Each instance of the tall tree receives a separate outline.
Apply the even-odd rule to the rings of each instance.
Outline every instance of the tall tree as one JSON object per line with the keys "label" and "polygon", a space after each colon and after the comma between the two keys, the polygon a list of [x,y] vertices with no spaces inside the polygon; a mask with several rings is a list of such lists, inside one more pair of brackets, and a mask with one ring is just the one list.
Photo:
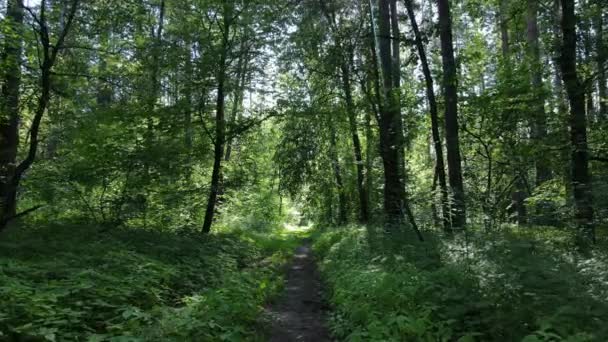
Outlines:
{"label": "tall tree", "polygon": [[[528,54],[530,63],[532,88],[537,94],[534,99],[533,108],[533,116],[531,124],[532,132],[532,137],[536,144],[541,146],[546,143],[547,133],[547,121],[545,109],[545,100],[542,76],[543,70],[541,62],[540,53],[538,19],[538,0],[527,0],[527,34]],[[548,165],[547,160],[541,153],[537,153],[535,160],[536,176],[536,184],[539,185],[551,178],[551,171]]]}
{"label": "tall tree", "polygon": [[510,54],[509,39],[508,13],[509,5],[509,0],[499,0],[499,23],[501,35],[501,44],[502,54],[504,58]]}
{"label": "tall tree", "polygon": [[[36,24],[36,31],[39,41],[39,67],[40,71],[39,82],[39,92],[28,137],[29,144],[26,156],[15,168],[12,176],[7,181],[6,190],[3,195],[0,222],[0,231],[4,229],[10,221],[37,208],[35,207],[18,214],[10,215],[15,211],[17,198],[16,194],[23,176],[35,161],[40,141],[39,134],[42,121],[51,99],[51,81],[53,70],[60,53],[64,48],[64,43],[73,23],[79,4],[79,0],[72,0],[65,20],[54,36],[48,21],[48,11],[46,2],[42,0],[38,15],[34,15],[34,20]],[[0,165],[0,169],[13,167],[9,165]]]}
{"label": "tall tree", "polygon": [[575,0],[561,0],[562,10],[562,18],[561,25],[563,42],[562,42],[560,63],[563,81],[566,89],[570,106],[570,136],[572,152],[571,159],[571,181],[574,193],[575,211],[575,219],[579,232],[579,243],[583,247],[595,241],[595,231],[593,221],[592,195],[590,189],[590,174],[588,162],[589,158],[587,138],[587,120],[585,110],[585,89],[577,73],[577,43],[575,5]]}
{"label": "tall tree", "polygon": [[[523,172],[516,167],[514,171],[514,180],[513,188],[511,192],[511,202],[509,206],[509,211],[515,214],[515,219],[518,224],[523,224],[527,222],[527,212],[525,204],[525,200],[527,196],[526,189],[525,171]],[[509,29],[510,5],[509,0],[500,0],[499,7],[499,27],[501,34],[501,49],[504,68],[508,75],[510,74],[513,66],[511,56],[511,39]],[[514,111],[508,108],[503,110],[505,110],[507,117],[514,117]],[[511,125],[510,130],[516,131],[517,124],[516,120],[510,120]],[[510,86],[507,91],[510,93],[514,90]],[[491,184],[492,180],[488,178],[488,184]],[[488,174],[492,173],[489,167]],[[509,75],[510,79],[513,75]]]}
{"label": "tall tree", "polygon": [[598,118],[605,121],[608,117],[608,99],[607,80],[608,82],[607,73],[607,61],[608,50],[605,43],[604,33],[606,12],[606,4],[600,0],[597,0],[595,6],[594,23],[596,34],[596,60],[598,72],[597,77],[599,101],[599,107]]}
{"label": "tall tree", "polygon": [[210,232],[216,208],[216,204],[221,185],[222,160],[224,157],[224,148],[226,141],[225,94],[226,96],[226,83],[228,68],[228,55],[231,42],[231,34],[233,23],[233,9],[231,4],[223,3],[223,16],[220,27],[221,33],[221,38],[220,53],[216,77],[217,83],[217,88],[215,116],[214,155],[214,160],[210,187],[203,225],[202,231],[205,235]]}
{"label": "tall tree", "polygon": [[[192,58],[192,44],[189,38],[185,42],[185,74],[184,101],[184,144],[188,151],[192,150],[193,144],[192,110],[193,94],[192,76],[194,69]],[[188,156],[188,162],[190,159]],[[187,154],[190,156],[190,153]]]}
{"label": "tall tree", "polygon": [[384,210],[387,217],[390,221],[402,220],[405,195],[402,162],[403,148],[401,119],[399,97],[399,90],[394,87],[399,84],[400,72],[396,69],[397,63],[393,57],[399,53],[392,50],[396,47],[393,43],[393,39],[398,39],[399,33],[394,31],[397,26],[392,20],[397,15],[391,16],[391,0],[379,0],[378,38],[379,42],[379,55],[382,83],[382,102],[380,108],[379,122],[380,130],[380,147],[384,170]]}
{"label": "tall tree", "polygon": [[[146,111],[147,127],[145,135],[145,144],[146,154],[150,154],[155,148],[156,135],[155,114],[161,89],[160,76],[161,61],[163,38],[165,22],[165,13],[166,9],[165,0],[161,0],[159,4],[157,24],[156,28],[151,31],[151,46],[148,65],[149,78],[146,83],[145,106]],[[151,160],[147,158],[144,161],[144,171],[143,175],[146,181],[150,181],[151,175],[150,169],[151,167]],[[146,225],[148,220],[148,208],[149,200],[144,201],[144,208],[143,212],[144,218],[144,225]],[[149,197],[148,189],[146,186],[144,190],[146,194],[145,197]]]}
{"label": "tall tree", "polygon": [[460,149],[458,117],[458,113],[457,72],[454,54],[452,30],[452,20],[449,0],[438,0],[439,29],[440,33],[442,62],[443,62],[443,88],[445,103],[445,131],[447,151],[447,158],[449,181],[450,187],[453,194],[453,204],[451,221],[454,228],[464,228],[466,221],[466,211],[462,171]]}
{"label": "tall tree", "polygon": [[[249,70],[249,47],[247,44],[251,43],[247,37],[247,28],[245,28],[243,33],[244,37],[241,41],[236,73],[236,85],[233,93],[232,106],[229,119],[228,126],[234,126],[239,116],[239,112],[241,109],[244,97],[246,83]],[[231,137],[226,143],[226,148],[224,160],[227,162],[231,160],[233,140]]]}
{"label": "tall tree", "polygon": [[329,156],[333,171],[334,172],[335,182],[338,194],[338,224],[343,226],[347,221],[347,203],[346,190],[344,184],[340,162],[337,149],[337,134],[333,116],[329,118],[330,143],[329,146]]}
{"label": "tall tree", "polygon": [[[577,17],[578,35],[581,42],[579,49],[582,50],[581,63],[592,69],[594,60],[591,56],[594,48],[593,39],[593,21],[591,17],[588,13],[593,13],[593,8],[590,0],[579,0],[577,4],[580,11],[588,15],[581,15]],[[594,91],[594,83],[589,80],[585,80],[582,84],[586,87],[586,92],[585,96],[586,102],[586,112],[588,117],[592,118],[596,114],[595,110]]]}
{"label": "tall tree", "polygon": [[161,59],[164,29],[165,23],[165,13],[166,9],[165,0],[161,0],[159,6],[158,13],[158,22],[155,30],[152,31],[151,37],[152,43],[150,67],[149,93],[147,95],[146,107],[148,118],[148,132],[150,141],[154,136],[154,124],[153,115],[157,104],[161,86],[159,79],[159,75],[161,64],[160,58]]}
{"label": "tall tree", "polygon": [[[348,64],[343,62],[341,66],[342,89],[343,89],[351,136],[357,172],[357,187],[359,195],[359,203],[360,211],[359,218],[362,223],[366,223],[369,219],[369,210],[368,197],[364,182],[364,167],[362,149],[358,131],[357,116],[352,94],[350,66]],[[353,56],[352,52],[347,52],[349,61],[352,66]]]}
{"label": "tall tree", "polygon": [[2,87],[0,94],[0,194],[1,208],[0,217],[4,218],[14,216],[16,212],[16,192],[12,190],[11,180],[14,176],[19,139],[19,120],[20,112],[19,108],[21,77],[22,36],[23,14],[23,0],[8,0],[6,18],[10,32],[6,35],[0,58],[0,74]]}
{"label": "tall tree", "polygon": [[335,18],[335,14],[328,9],[325,3],[321,0],[320,4],[325,16],[329,23],[331,31],[334,36],[339,53],[339,64],[341,84],[351,137],[353,145],[353,151],[355,159],[357,178],[357,188],[359,196],[359,219],[363,224],[369,220],[369,208],[367,190],[365,187],[365,166],[363,160],[361,141],[359,137],[356,108],[353,98],[353,90],[351,76],[351,67],[354,63],[354,53],[355,47],[352,42],[343,38]]}
{"label": "tall tree", "polygon": [[441,201],[443,216],[443,223],[446,230],[450,230],[450,223],[449,218],[450,214],[448,193],[445,170],[445,165],[443,153],[442,141],[439,128],[439,121],[438,108],[434,88],[434,83],[428,61],[421,34],[417,23],[413,6],[413,0],[405,0],[405,4],[415,38],[415,42],[417,49],[425,81],[427,98],[431,120],[431,128],[433,143],[433,147],[435,151],[436,165],[435,170],[441,193]]}

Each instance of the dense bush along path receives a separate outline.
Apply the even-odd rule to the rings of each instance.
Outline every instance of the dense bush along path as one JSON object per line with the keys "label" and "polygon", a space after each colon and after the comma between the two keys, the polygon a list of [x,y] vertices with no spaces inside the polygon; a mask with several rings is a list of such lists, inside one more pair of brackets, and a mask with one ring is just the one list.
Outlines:
{"label": "dense bush along path", "polygon": [[318,342],[331,341],[328,331],[324,324],[326,307],[323,302],[321,285],[308,240],[304,240],[302,245],[297,248],[292,263],[289,267],[284,292],[277,302],[267,308],[267,313],[271,321],[271,331],[270,338],[271,342],[311,341]]}

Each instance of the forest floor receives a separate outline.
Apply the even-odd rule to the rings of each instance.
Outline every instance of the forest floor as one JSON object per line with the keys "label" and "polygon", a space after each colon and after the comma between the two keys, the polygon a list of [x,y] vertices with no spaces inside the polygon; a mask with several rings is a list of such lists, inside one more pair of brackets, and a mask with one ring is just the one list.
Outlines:
{"label": "forest floor", "polygon": [[328,330],[325,325],[325,312],[327,308],[323,300],[321,284],[308,239],[304,239],[301,246],[297,247],[293,260],[287,271],[287,279],[283,293],[276,302],[267,307],[266,312],[271,322],[270,342],[311,341],[318,342],[331,341]]}
{"label": "forest floor", "polygon": [[215,233],[205,236],[195,233],[134,227],[122,227],[109,230],[93,225],[74,223],[46,224],[17,227],[0,236],[0,341],[210,341],[267,341],[269,329],[259,319],[266,303],[279,296],[284,288],[284,275],[297,247],[301,244],[304,232],[285,229],[277,224],[264,230],[217,228]]}

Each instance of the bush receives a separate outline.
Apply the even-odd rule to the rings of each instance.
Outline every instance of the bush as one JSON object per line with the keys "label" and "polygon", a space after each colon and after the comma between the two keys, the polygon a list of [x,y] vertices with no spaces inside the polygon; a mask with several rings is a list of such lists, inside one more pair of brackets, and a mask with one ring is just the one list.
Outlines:
{"label": "bush", "polygon": [[131,228],[103,232],[91,227],[62,226],[39,228],[20,228],[1,238],[0,245],[0,340],[13,341],[31,340],[52,341],[156,341],[213,340],[241,341],[262,334],[257,324],[262,304],[281,287],[280,266],[285,261],[288,244],[270,241],[262,235],[251,236],[241,232],[222,233],[206,237]]}
{"label": "bush", "polygon": [[[483,243],[474,236],[467,240],[471,251],[466,258],[452,258],[448,246],[460,243],[456,238],[441,246],[431,234],[424,244],[394,237],[372,247],[369,236],[374,229],[351,228],[317,234],[314,251],[321,260],[321,273],[329,289],[329,299],[335,310],[331,320],[331,328],[337,338],[349,341],[605,341],[608,337],[608,329],[601,318],[608,316],[608,305],[588,293],[590,282],[567,260],[556,257],[540,243],[507,234],[493,244]],[[439,263],[435,257],[439,254],[441,258]]]}

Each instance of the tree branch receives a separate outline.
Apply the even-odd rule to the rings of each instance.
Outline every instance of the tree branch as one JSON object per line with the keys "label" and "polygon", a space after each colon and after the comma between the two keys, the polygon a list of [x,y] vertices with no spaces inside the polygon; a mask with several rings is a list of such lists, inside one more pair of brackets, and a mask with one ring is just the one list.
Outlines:
{"label": "tree branch", "polygon": [[596,161],[608,163],[608,157],[591,156],[590,155],[589,160],[594,161]]}
{"label": "tree branch", "polygon": [[43,205],[38,205],[24,211],[9,217],[5,218],[2,223],[2,227],[6,226],[9,223],[14,220],[27,215],[45,206]]}

